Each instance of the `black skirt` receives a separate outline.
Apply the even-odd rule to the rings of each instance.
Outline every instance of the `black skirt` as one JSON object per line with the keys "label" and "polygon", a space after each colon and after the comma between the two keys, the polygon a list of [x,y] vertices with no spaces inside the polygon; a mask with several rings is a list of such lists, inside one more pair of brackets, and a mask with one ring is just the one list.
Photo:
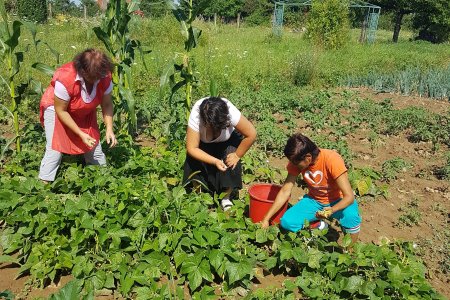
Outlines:
{"label": "black skirt", "polygon": [[[230,168],[223,172],[217,169],[216,166],[201,162],[187,155],[184,167],[183,183],[188,183],[186,187],[191,188],[193,181],[200,181],[213,193],[219,193],[223,192],[229,188],[233,190],[237,190],[242,188],[242,167],[240,159],[233,170]],[[234,131],[227,141],[216,143],[206,143],[200,142],[199,148],[212,156],[222,160],[225,162],[226,156],[230,153],[235,152],[242,140],[242,135],[235,131]]]}

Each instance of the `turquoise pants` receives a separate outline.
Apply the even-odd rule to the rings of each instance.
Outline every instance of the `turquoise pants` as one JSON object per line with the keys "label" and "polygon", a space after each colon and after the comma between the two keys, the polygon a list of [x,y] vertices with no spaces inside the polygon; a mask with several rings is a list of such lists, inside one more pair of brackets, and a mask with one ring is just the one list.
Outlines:
{"label": "turquoise pants", "polygon": [[[329,204],[322,204],[314,199],[307,195],[304,195],[302,199],[297,203],[286,211],[282,217],[280,223],[281,227],[292,232],[297,232],[303,228],[305,220],[312,221],[318,220],[315,215],[317,211],[322,210],[326,207],[331,207],[337,204],[342,199],[339,199]],[[355,199],[352,204],[343,209],[333,214],[332,217],[338,220],[343,229],[347,233],[358,233],[360,230],[361,218],[358,209],[358,205],[356,199]]]}

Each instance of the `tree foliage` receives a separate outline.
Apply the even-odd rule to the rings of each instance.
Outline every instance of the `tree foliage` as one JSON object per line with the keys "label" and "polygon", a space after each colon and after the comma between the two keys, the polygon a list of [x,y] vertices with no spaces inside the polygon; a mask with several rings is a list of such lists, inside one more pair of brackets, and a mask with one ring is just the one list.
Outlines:
{"label": "tree foliage", "polygon": [[403,22],[403,17],[406,15],[413,14],[413,29],[418,31],[417,39],[427,40],[436,43],[448,41],[450,33],[450,1],[446,0],[399,0],[395,1],[389,0],[374,0],[374,3],[381,6],[383,12],[393,13],[393,21],[394,25],[393,32],[393,41],[397,42]]}
{"label": "tree foliage", "polygon": [[349,5],[348,1],[336,0],[313,0],[312,5],[311,12],[308,20],[307,35],[314,43],[329,49],[336,49],[341,47],[348,41],[349,27]]}
{"label": "tree foliage", "polygon": [[242,0],[231,0],[227,1],[217,0],[211,0],[208,6],[205,10],[204,14],[208,16],[212,16],[216,14],[227,19],[232,19],[236,18],[237,14],[241,12],[244,1]]}
{"label": "tree foliage", "polygon": [[425,40],[435,43],[439,43],[449,41],[450,35],[450,1],[446,0],[422,0],[420,1],[416,1],[416,7],[413,19],[413,25],[416,30],[418,30],[418,39]]}
{"label": "tree foliage", "polygon": [[41,23],[46,21],[48,16],[46,0],[20,0],[18,3],[18,12],[20,17],[23,18]]}

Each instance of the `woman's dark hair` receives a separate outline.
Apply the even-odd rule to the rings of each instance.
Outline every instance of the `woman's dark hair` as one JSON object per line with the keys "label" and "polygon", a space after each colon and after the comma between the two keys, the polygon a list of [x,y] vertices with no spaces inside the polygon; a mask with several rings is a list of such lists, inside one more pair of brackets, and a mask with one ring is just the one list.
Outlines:
{"label": "woman's dark hair", "polygon": [[224,100],[218,97],[209,97],[204,100],[200,105],[199,111],[200,117],[204,124],[212,127],[214,131],[219,131],[226,128],[230,126],[230,122],[229,111],[227,104]]}
{"label": "woman's dark hair", "polygon": [[113,65],[111,61],[107,55],[97,49],[89,48],[80,53],[76,55],[73,61],[76,71],[82,76],[88,75],[92,77],[101,78],[105,77],[107,74],[113,70]]}
{"label": "woman's dark hair", "polygon": [[292,162],[297,163],[303,160],[307,154],[312,154],[313,161],[319,154],[320,150],[314,142],[313,142],[307,137],[299,133],[296,133],[289,138],[284,149],[284,153],[287,158]]}

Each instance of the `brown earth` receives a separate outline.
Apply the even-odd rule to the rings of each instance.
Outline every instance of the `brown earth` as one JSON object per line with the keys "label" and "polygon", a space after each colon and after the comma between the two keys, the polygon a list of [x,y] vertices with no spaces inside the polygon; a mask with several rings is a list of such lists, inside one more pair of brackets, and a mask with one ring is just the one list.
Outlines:
{"label": "brown earth", "polygon": [[[355,167],[370,167],[378,171],[386,160],[399,157],[411,163],[413,167],[403,171],[399,174],[397,179],[389,183],[389,195],[385,198],[381,197],[359,199],[361,213],[363,218],[362,230],[360,236],[361,242],[378,243],[382,238],[407,240],[417,245],[418,252],[428,269],[427,278],[434,288],[446,297],[450,298],[449,260],[450,188],[450,181],[437,179],[433,174],[433,170],[438,166],[444,166],[444,153],[449,150],[444,146],[433,153],[431,143],[410,143],[405,135],[393,136],[381,136],[377,147],[371,150],[371,145],[367,138],[367,133],[361,129],[346,137],[349,147],[356,157],[353,163]],[[8,289],[22,299],[30,299],[45,297],[55,292],[58,288],[50,286],[43,289],[34,288],[28,284],[29,278],[25,277],[14,279],[19,268],[5,264],[0,266],[0,291]],[[450,109],[450,103],[446,101],[440,101],[415,97],[404,97],[399,95],[383,93],[375,94],[365,89],[353,89],[359,97],[366,97],[378,102],[390,97],[395,108],[403,108],[411,106],[417,106],[439,114],[447,114]],[[280,287],[286,278],[281,275],[266,275],[254,284],[254,288],[261,288]],[[418,225],[407,226],[400,221],[402,214],[413,209],[419,210],[421,218]],[[283,170],[287,160],[276,158],[270,158],[270,165]],[[295,188],[291,199],[297,199],[305,193],[299,188]],[[62,286],[71,279],[67,276],[62,278],[58,286]],[[99,299],[117,299],[111,295],[96,298]],[[299,121],[299,131],[307,127]],[[417,203],[417,208],[410,204],[414,199]],[[443,270],[440,265],[447,264],[447,269]]]}

